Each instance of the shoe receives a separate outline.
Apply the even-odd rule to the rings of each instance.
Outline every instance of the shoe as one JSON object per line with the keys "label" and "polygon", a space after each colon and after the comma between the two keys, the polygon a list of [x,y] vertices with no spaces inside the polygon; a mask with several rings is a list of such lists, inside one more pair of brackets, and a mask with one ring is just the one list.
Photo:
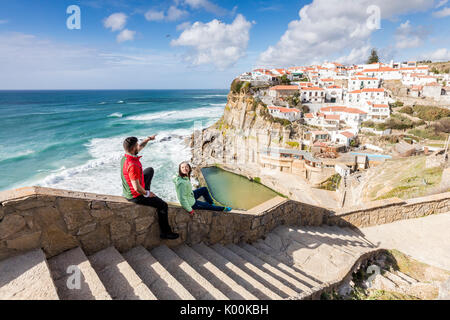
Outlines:
{"label": "shoe", "polygon": [[225,207],[223,211],[225,212],[229,212],[233,209],[230,207]]}
{"label": "shoe", "polygon": [[175,239],[179,238],[179,234],[171,232],[169,233],[162,233],[160,234],[160,238],[163,239],[175,240]]}

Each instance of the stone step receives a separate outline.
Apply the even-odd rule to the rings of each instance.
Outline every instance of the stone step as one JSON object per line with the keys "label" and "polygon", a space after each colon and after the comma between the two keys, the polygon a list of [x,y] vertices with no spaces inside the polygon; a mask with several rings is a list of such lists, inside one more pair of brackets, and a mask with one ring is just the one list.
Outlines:
{"label": "stone step", "polygon": [[278,300],[282,299],[281,297],[266,287],[251,276],[228,260],[211,248],[202,243],[191,246],[192,248],[206,259],[212,263],[226,274],[236,282],[241,285],[259,299],[265,300],[269,299],[274,300]]}
{"label": "stone step", "polygon": [[232,244],[225,246],[230,250],[257,267],[270,275],[288,287],[295,291],[297,295],[304,292],[305,290],[310,291],[307,287],[296,279],[292,277],[288,274],[273,266],[269,263],[252,254],[252,253],[239,246]]}
{"label": "stone step", "polygon": [[306,227],[296,231],[301,233],[304,239],[310,239],[314,241],[322,241],[328,245],[338,250],[340,250],[351,255],[358,255],[362,252],[366,251],[363,247],[356,247],[356,245],[359,241],[356,239],[346,239],[341,230],[337,230],[331,229],[327,226],[319,227]]}
{"label": "stone step", "polygon": [[253,246],[267,255],[272,257],[277,260],[282,262],[296,271],[301,274],[305,276],[306,279],[310,279],[309,284],[313,287],[324,283],[314,275],[307,272],[300,266],[295,264],[293,257],[286,254],[284,252],[278,251],[271,247],[263,240],[259,239],[251,245]]}
{"label": "stone step", "polygon": [[247,251],[255,256],[277,268],[282,271],[288,274],[292,277],[298,280],[302,286],[300,289],[306,292],[310,292],[312,287],[314,287],[320,284],[316,282],[304,275],[282,262],[267,254],[253,246],[243,242],[240,246]]}
{"label": "stone step", "polygon": [[2,261],[0,261],[0,300],[58,300],[59,298],[49,270],[44,252],[40,248]]}
{"label": "stone step", "polygon": [[188,290],[171,275],[161,263],[152,256],[151,253],[141,246],[138,246],[123,254],[124,257],[138,275],[159,300],[195,300],[194,296],[190,294]]}
{"label": "stone step", "polygon": [[410,283],[399,276],[388,271],[384,271],[383,276],[388,279],[390,280],[394,283],[399,287],[404,286],[408,286]]}
{"label": "stone step", "polygon": [[227,300],[229,299],[193,268],[188,263],[178,256],[175,252],[164,245],[163,245],[151,250],[151,254],[188,290],[197,300]]}
{"label": "stone step", "polygon": [[346,241],[345,245],[351,250],[357,252],[364,252],[375,247],[376,246],[369,245],[367,242],[360,238],[356,236],[357,235],[348,228],[342,228],[335,226],[325,226],[326,229],[330,230],[330,232],[334,232],[338,237],[338,238],[343,240]]}
{"label": "stone step", "polygon": [[117,250],[113,247],[109,247],[88,257],[91,264],[113,300],[156,300],[156,297],[142,281],[136,273]]}
{"label": "stone step", "polygon": [[353,228],[347,227],[343,228],[341,229],[343,229],[349,233],[351,235],[362,242],[366,244],[366,246],[371,247],[376,247],[376,245],[366,238],[364,234],[359,230]]}
{"label": "stone step", "polygon": [[[111,298],[97,274],[91,265],[88,259],[80,247],[70,250],[48,260],[50,270],[57,289],[58,294],[61,300],[111,300]],[[79,281],[75,278],[79,276]]]}
{"label": "stone step", "polygon": [[323,281],[328,281],[336,277],[342,267],[356,259],[357,255],[345,251],[332,245],[333,238],[327,237],[312,237],[302,230],[289,228],[284,226],[280,226],[274,229],[274,233],[280,236],[286,244],[290,243],[285,249],[286,253],[293,256],[295,263],[301,265],[308,273],[326,275]]}
{"label": "stone step", "polygon": [[279,295],[283,298],[294,297],[297,295],[297,292],[288,287],[278,280],[266,272],[262,270],[250,262],[244,259],[226,247],[219,244],[214,244],[212,247],[215,251],[239,267],[268,288]]}
{"label": "stone step", "polygon": [[395,274],[401,278],[406,281],[410,284],[414,284],[419,282],[419,281],[399,271],[395,271],[394,274]]}
{"label": "stone step", "polygon": [[182,245],[173,249],[178,256],[179,256],[203,276],[219,290],[232,300],[257,300],[257,297],[252,294],[217,267],[194,250],[186,245]]}

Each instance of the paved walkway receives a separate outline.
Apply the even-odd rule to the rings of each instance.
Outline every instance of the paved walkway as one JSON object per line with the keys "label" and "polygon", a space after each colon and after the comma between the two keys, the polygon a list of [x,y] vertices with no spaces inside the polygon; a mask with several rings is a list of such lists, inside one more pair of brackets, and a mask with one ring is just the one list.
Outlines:
{"label": "paved walkway", "polygon": [[438,267],[450,270],[450,212],[444,214],[432,215],[422,218],[403,220],[388,224],[364,228],[360,230],[369,241],[384,248],[391,249],[396,249],[422,262]]}

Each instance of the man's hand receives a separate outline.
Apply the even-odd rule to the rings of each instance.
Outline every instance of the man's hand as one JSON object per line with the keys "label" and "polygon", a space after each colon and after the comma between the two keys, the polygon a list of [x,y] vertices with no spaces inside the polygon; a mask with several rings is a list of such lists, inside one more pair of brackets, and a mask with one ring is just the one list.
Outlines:
{"label": "man's hand", "polygon": [[138,153],[144,149],[148,142],[154,140],[155,140],[156,136],[157,135],[152,135],[154,136],[150,136],[143,140],[142,143],[139,144],[138,149]]}

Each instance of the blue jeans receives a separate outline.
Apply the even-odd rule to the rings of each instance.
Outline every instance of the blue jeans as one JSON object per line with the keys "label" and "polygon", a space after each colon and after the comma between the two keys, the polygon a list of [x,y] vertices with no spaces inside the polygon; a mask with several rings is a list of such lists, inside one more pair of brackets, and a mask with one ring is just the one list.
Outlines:
{"label": "blue jeans", "polygon": [[[204,210],[219,211],[223,211],[224,207],[213,205],[213,200],[209,193],[208,189],[205,187],[203,187],[193,191],[196,201],[194,205],[191,207],[195,210]],[[203,196],[207,202],[205,202],[197,200],[199,197]]]}

